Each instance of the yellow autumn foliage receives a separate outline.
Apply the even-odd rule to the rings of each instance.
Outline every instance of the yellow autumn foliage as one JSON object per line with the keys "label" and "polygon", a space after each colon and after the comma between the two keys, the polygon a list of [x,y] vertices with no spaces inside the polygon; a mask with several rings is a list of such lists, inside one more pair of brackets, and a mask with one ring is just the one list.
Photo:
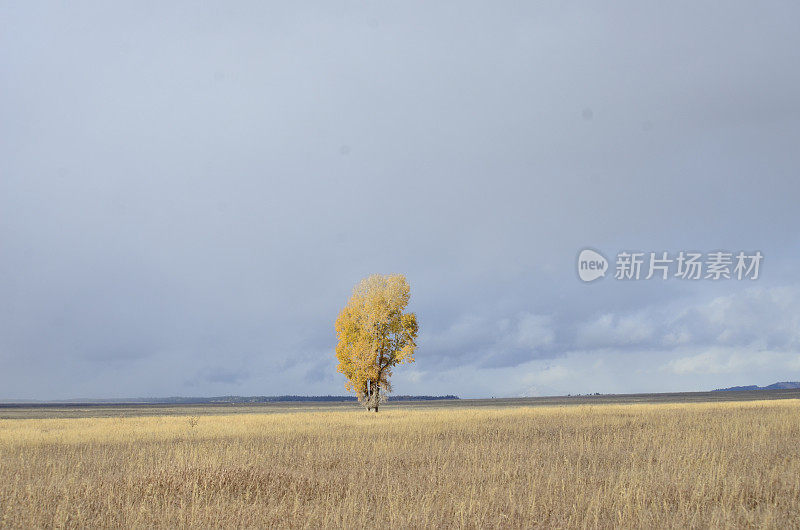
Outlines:
{"label": "yellow autumn foliage", "polygon": [[403,363],[413,363],[418,326],[415,313],[403,313],[410,299],[410,286],[402,274],[382,275],[376,274],[363,279],[354,289],[353,294],[339,314],[335,324],[338,339],[336,354],[339,361],[338,369],[347,379],[345,387],[348,391],[355,392],[362,403],[369,409],[373,409],[377,412],[382,390],[386,393],[391,391],[390,379],[393,367]]}

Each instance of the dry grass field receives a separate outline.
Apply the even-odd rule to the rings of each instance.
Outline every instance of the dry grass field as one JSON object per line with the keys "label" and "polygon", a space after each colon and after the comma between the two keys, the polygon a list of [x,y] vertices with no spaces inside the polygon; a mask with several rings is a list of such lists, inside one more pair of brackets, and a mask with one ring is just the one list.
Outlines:
{"label": "dry grass field", "polygon": [[555,407],[390,409],[375,415],[353,408],[332,411],[253,414],[0,420],[0,527],[335,527],[340,528],[403,527],[633,527],[642,528],[753,527],[800,528],[800,400],[790,400],[689,404],[559,406]]}

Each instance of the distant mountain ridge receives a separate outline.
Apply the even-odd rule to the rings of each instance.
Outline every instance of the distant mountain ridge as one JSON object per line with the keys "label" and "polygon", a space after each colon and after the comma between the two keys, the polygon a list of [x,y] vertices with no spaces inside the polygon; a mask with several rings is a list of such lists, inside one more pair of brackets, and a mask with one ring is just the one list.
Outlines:
{"label": "distant mountain ridge", "polygon": [[743,386],[737,386],[719,389],[715,389],[714,391],[738,391],[761,390],[791,389],[800,389],[800,382],[795,381],[791,382],[779,382],[766,386],[751,385]]}

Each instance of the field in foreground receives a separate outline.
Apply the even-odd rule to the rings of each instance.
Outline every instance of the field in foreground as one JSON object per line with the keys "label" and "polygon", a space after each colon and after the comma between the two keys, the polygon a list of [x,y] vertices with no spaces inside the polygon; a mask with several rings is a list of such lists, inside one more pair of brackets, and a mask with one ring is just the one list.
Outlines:
{"label": "field in foreground", "polygon": [[190,526],[311,527],[631,527],[800,527],[800,400],[689,404],[560,406],[556,407],[389,409],[375,416],[355,409],[296,413],[0,420],[0,527]]}

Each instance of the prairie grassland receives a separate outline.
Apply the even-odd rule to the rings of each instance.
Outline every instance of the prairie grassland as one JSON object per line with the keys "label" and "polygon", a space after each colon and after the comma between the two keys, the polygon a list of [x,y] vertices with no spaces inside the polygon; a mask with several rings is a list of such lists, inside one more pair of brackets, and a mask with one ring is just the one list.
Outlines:
{"label": "prairie grassland", "polygon": [[573,406],[569,407],[390,410],[375,415],[358,410],[257,415],[253,414],[119,418],[0,420],[0,526],[9,527],[359,527],[636,527],[643,528],[726,527],[800,527],[800,400],[694,404]]}

